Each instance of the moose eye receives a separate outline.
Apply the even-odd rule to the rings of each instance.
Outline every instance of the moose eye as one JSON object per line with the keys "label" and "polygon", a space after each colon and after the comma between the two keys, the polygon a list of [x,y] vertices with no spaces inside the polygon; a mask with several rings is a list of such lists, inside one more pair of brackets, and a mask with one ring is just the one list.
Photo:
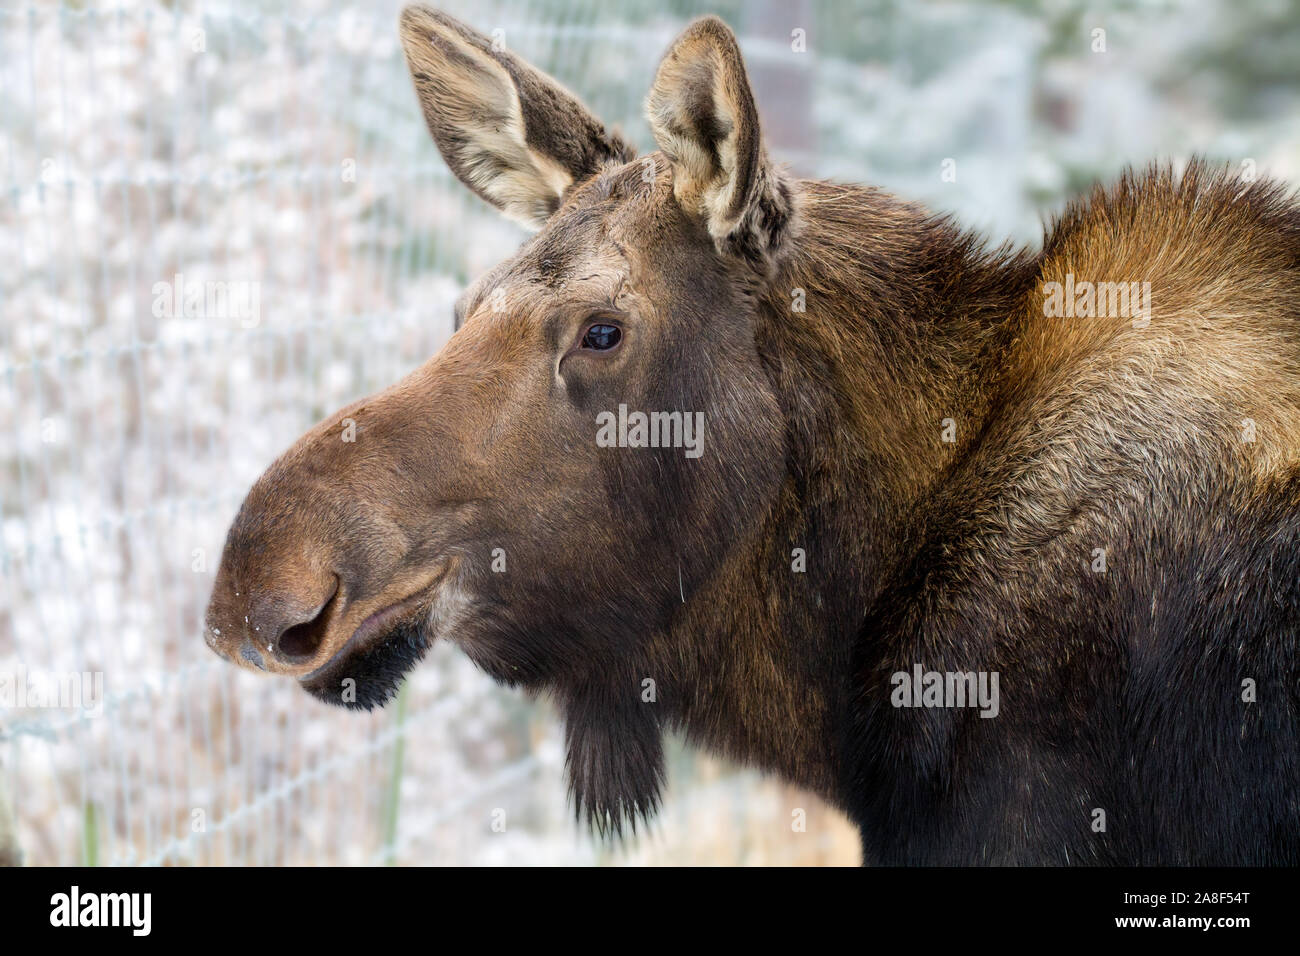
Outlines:
{"label": "moose eye", "polygon": [[622,333],[619,327],[606,324],[592,324],[586,331],[581,342],[581,348],[597,351],[605,351],[613,348],[621,341]]}

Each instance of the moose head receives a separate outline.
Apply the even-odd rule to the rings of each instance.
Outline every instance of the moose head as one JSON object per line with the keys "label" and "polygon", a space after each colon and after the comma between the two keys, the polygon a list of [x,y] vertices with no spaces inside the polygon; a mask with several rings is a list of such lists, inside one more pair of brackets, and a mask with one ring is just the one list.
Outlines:
{"label": "moose head", "polygon": [[402,43],[428,127],[449,168],[477,195],[536,232],[517,254],[475,282],[456,303],[458,331],[436,356],[390,388],[341,409],[307,432],[255,482],[229,532],[205,624],[209,646],[238,665],[290,677],[320,700],[368,709],[388,700],[433,640],[449,639],[500,682],[554,692],[569,716],[570,759],[579,805],[612,825],[652,805],[660,772],[659,715],[641,699],[647,678],[670,697],[687,686],[648,662],[673,659],[694,675],[710,668],[666,637],[737,554],[751,554],[787,480],[788,428],[770,369],[759,357],[757,314],[797,229],[792,184],[766,158],[755,105],[735,38],[715,17],[694,22],[672,46],[658,69],[646,106],[660,150],[641,158],[554,80],[443,13],[414,5],[400,17]]}

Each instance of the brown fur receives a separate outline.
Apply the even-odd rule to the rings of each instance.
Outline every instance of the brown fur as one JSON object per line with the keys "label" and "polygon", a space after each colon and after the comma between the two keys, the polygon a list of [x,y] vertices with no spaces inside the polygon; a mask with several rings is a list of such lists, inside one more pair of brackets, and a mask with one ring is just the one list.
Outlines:
{"label": "brown fur", "polygon": [[[518,254],[470,287],[457,309],[464,325],[439,355],[389,390],[344,409],[307,434],[256,484],[231,530],[209,613],[209,643],[235,661],[296,677],[317,696],[337,701],[349,675],[362,685],[353,704],[380,704],[432,639],[451,638],[497,679],[554,694],[566,714],[574,803],[601,828],[618,829],[657,805],[665,729],[794,781],[846,809],[861,827],[867,858],[885,862],[1258,862],[1296,858],[1296,634],[1300,483],[1300,210],[1277,184],[1244,184],[1197,161],[1181,177],[1156,167],[1073,204],[1048,232],[1042,251],[986,250],[974,235],[870,188],[794,180],[767,160],[738,47],[721,20],[694,23],[663,60],[647,106],[662,152],[638,160],[556,84],[443,15],[413,7],[402,16],[403,40],[432,134],[452,167],[478,194],[543,228]],[[1003,716],[890,707],[890,675],[917,665],[940,670],[995,670],[1003,675]],[[596,447],[594,416],[619,407],[705,412],[706,453]],[[1151,282],[1151,320],[1045,317],[1044,287],[1075,280]],[[591,323],[617,323],[624,340],[606,354],[580,346]],[[474,116],[479,96],[503,119],[490,135]],[[1089,829],[1095,807],[1110,809],[1114,830]],[[1237,698],[1244,677],[1260,682],[1257,704]],[[1091,569],[1095,548],[1107,551],[1107,573]],[[345,420],[356,421],[357,441],[339,441]]]}

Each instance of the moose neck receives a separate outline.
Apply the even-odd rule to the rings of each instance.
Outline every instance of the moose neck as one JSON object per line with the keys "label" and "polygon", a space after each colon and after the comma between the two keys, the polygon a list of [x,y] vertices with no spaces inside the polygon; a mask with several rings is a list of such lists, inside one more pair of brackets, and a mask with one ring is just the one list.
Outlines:
{"label": "moose neck", "polygon": [[847,710],[853,645],[868,610],[888,584],[891,569],[913,548],[918,503],[989,413],[991,369],[1007,343],[1011,321],[1032,285],[1035,259],[1024,253],[985,254],[976,238],[874,190],[820,183],[802,183],[802,229],[761,306],[757,343],[787,422],[787,480],[763,528],[747,542],[738,543],[717,575],[688,604],[669,633],[659,637],[652,658],[681,662],[673,674],[677,692],[667,697],[670,719],[689,739],[788,778],[835,801],[836,743]]}

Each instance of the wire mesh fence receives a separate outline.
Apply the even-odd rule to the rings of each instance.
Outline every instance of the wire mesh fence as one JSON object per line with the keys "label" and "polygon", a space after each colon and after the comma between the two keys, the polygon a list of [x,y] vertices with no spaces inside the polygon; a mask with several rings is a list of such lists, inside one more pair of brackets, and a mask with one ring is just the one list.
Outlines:
{"label": "wire mesh fence", "polygon": [[[103,5],[66,0],[0,9],[0,695],[0,836],[9,817],[26,863],[159,864],[650,862],[857,862],[856,842],[845,821],[813,798],[675,747],[670,758],[669,800],[652,833],[623,846],[602,845],[575,827],[565,803],[558,721],[547,705],[500,690],[449,647],[435,647],[394,707],[365,717],[325,708],[285,682],[257,678],[222,663],[202,643],[200,622],[225,530],[251,481],[306,427],[348,401],[389,384],[433,354],[452,333],[452,302],[466,282],[510,254],[523,235],[453,181],[427,136],[397,44],[395,1],[338,8],[321,2],[224,5],[144,0]],[[1112,62],[1088,54],[1093,20],[1071,4],[980,4],[967,10],[882,3],[522,0],[440,4],[558,77],[644,149],[651,141],[639,108],[659,55],[690,16],[720,12],[740,33],[774,154],[805,172],[876,182],[1001,233],[1033,238],[1040,208],[1125,162],[1198,150],[1236,161],[1245,155],[1294,177],[1299,154],[1294,89],[1265,112],[1222,97],[1218,139],[1200,137],[1197,112],[1165,113],[1168,77],[1233,34],[1222,12],[1165,24],[1160,4],[1125,7],[1106,21],[1118,41]],[[1256,52],[1257,72],[1287,53]],[[797,809],[808,811],[806,829],[791,827]],[[1295,37],[1294,17],[1273,33]]]}

